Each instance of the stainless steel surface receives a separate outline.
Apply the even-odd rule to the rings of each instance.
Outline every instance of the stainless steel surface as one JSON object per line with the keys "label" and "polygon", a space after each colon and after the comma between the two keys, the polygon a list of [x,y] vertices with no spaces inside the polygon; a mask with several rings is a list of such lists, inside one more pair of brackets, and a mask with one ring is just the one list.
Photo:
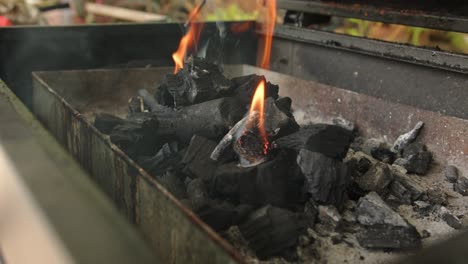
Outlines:
{"label": "stainless steel surface", "polygon": [[[82,165],[128,218],[137,225],[156,253],[165,262],[184,263],[188,261],[195,262],[233,262],[242,260],[237,252],[179,202],[161,185],[135,163],[92,125],[94,114],[98,112],[112,113],[123,116],[127,110],[127,99],[139,89],[143,88],[153,91],[164,73],[172,72],[172,68],[161,68],[44,72],[34,72],[33,111],[45,125]],[[340,116],[356,123],[362,135],[369,137],[386,137],[390,142],[396,139],[398,135],[412,128],[417,121],[424,121],[426,125],[418,140],[423,141],[434,154],[438,165],[433,168],[432,175],[437,178],[441,165],[448,163],[456,165],[464,172],[468,172],[468,121],[383,100],[330,86],[244,65],[226,66],[226,74],[230,77],[252,73],[264,74],[269,81],[279,84],[281,96],[291,96],[297,119],[302,122],[313,121],[327,121],[333,117]]]}

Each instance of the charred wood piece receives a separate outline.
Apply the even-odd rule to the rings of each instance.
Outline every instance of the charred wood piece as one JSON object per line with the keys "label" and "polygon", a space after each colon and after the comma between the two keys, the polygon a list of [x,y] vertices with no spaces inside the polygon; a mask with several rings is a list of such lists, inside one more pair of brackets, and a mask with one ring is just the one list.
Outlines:
{"label": "charred wood piece", "polygon": [[249,245],[255,252],[258,258],[263,260],[273,256],[278,256],[288,249],[296,246],[299,236],[305,231],[307,224],[302,214],[296,214],[290,211],[275,207],[267,206],[259,209],[250,215],[246,221],[239,228],[242,234],[247,241]]}
{"label": "charred wood piece", "polygon": [[235,95],[237,97],[245,103],[249,104],[254,94],[256,89],[260,83],[260,82],[264,81],[266,83],[265,88],[265,98],[270,97],[274,99],[278,99],[279,86],[270,83],[266,81],[265,77],[253,74],[251,75],[242,76],[231,79],[232,85],[231,89]]}
{"label": "charred wood piece", "polygon": [[392,182],[393,176],[388,166],[382,162],[378,162],[371,167],[366,173],[361,176],[353,178],[358,185],[362,190],[368,191],[374,191],[380,194],[382,194],[386,191],[386,187]]}
{"label": "charred wood piece", "polygon": [[224,202],[212,200],[205,206],[196,210],[195,211],[200,218],[212,228],[216,231],[221,231],[225,230],[234,225],[237,225],[243,222],[253,210],[253,207],[249,205],[240,205],[236,206],[224,201]]}
{"label": "charred wood piece", "polygon": [[401,166],[405,168],[409,173],[415,173],[420,175],[424,175],[429,169],[432,161],[432,153],[426,150],[426,146],[420,143],[412,143],[403,149],[403,158],[397,160],[396,164]]}
{"label": "charred wood piece", "polygon": [[110,134],[115,127],[119,125],[125,124],[125,120],[119,117],[112,115],[104,113],[100,113],[102,114],[97,114],[95,118],[94,125],[99,131],[105,134]]}
{"label": "charred wood piece", "polygon": [[424,124],[422,121],[419,121],[412,130],[399,136],[395,142],[394,143],[391,149],[393,152],[398,153],[415,140],[418,135]]}
{"label": "charred wood piece", "polygon": [[163,145],[161,149],[157,153],[157,154],[150,158],[145,159],[141,158],[139,163],[141,167],[147,171],[152,176],[156,177],[164,175],[167,169],[171,168],[176,170],[180,170],[180,162],[182,158],[179,152],[177,142],[173,142],[171,143],[167,143]]}
{"label": "charred wood piece", "polygon": [[301,149],[305,149],[309,151],[321,153],[331,158],[342,159],[346,154],[353,137],[352,132],[339,126],[323,124],[318,124],[316,125],[309,125],[301,128],[296,132],[278,139],[273,142],[273,147],[282,149],[284,148],[289,149],[293,149],[299,152]]}
{"label": "charred wood piece", "polygon": [[217,163],[210,158],[211,153],[215,147],[216,143],[203,137],[196,135],[194,135],[191,140],[188,148],[182,160],[183,168],[183,172],[188,175],[192,178],[200,178],[205,180],[209,180],[213,175],[217,167]]}
{"label": "charred wood piece", "polygon": [[330,158],[320,153],[309,151],[305,149],[301,149],[297,158],[297,162],[305,178],[305,187],[308,192],[316,202],[324,204],[333,205],[340,210],[342,210],[344,203],[346,191],[351,179],[347,166],[341,162]]}

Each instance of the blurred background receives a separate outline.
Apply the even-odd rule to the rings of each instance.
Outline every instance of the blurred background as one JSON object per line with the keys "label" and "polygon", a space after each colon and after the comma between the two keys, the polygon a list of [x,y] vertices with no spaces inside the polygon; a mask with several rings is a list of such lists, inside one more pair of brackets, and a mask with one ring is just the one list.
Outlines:
{"label": "blurred background", "polygon": [[[102,23],[125,23],[134,22],[138,23],[153,22],[163,23],[172,22],[183,22],[187,20],[189,12],[199,5],[202,0],[96,0],[92,1],[78,0],[0,0],[0,26],[33,25],[68,25]],[[289,12],[285,10],[280,10],[277,15],[277,23],[284,23],[296,26],[312,28],[340,33],[355,36],[433,48],[460,53],[468,53],[468,34],[429,29],[393,24],[389,24],[358,19],[337,17],[326,17],[318,15]],[[265,11],[263,7],[264,0],[208,0],[202,9],[199,19],[205,21],[222,21],[261,20]]]}

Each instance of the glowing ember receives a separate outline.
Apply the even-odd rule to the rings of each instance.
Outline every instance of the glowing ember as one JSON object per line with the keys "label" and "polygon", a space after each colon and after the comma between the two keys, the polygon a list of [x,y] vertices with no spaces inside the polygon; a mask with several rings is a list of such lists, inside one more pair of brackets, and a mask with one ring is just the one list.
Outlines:
{"label": "glowing ember", "polygon": [[183,36],[179,44],[177,51],[173,53],[172,57],[175,63],[174,73],[176,73],[183,67],[184,61],[187,51],[193,47],[197,44],[203,27],[203,23],[194,23],[197,17],[199,12],[199,8],[195,8],[190,14],[190,18],[189,23],[190,28],[188,32]]}
{"label": "glowing ember", "polygon": [[273,34],[275,26],[276,20],[276,0],[266,0],[267,10],[267,14],[265,18],[264,24],[265,26],[265,38],[263,42],[263,50],[261,59],[260,64],[259,66],[266,69],[269,69],[270,61],[271,49]]}

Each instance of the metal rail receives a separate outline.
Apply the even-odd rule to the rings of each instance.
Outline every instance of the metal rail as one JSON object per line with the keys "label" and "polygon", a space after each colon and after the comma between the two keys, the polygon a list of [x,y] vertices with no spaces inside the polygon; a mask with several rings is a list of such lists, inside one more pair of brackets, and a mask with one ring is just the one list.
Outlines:
{"label": "metal rail", "polygon": [[392,1],[393,5],[386,6],[388,1],[384,1],[380,4],[369,4],[370,1],[318,1],[296,0],[278,0],[277,4],[278,8],[296,11],[334,16],[357,18],[382,22],[445,30],[449,31],[468,32],[468,17],[466,12],[466,4],[460,3],[458,8],[453,4],[444,3],[446,9],[448,4],[451,9],[446,12],[437,11],[436,6],[424,9],[409,3],[411,1]]}

